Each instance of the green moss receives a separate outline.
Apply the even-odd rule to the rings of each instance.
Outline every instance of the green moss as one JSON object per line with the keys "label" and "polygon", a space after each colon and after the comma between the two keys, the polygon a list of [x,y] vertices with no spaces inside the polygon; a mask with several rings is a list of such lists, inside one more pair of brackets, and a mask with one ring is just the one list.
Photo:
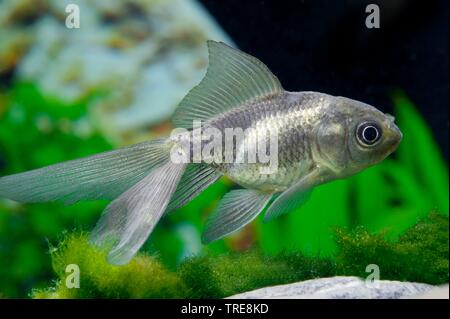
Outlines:
{"label": "green moss", "polygon": [[[115,266],[107,263],[105,253],[93,247],[88,243],[86,234],[73,234],[66,237],[59,247],[52,252],[53,267],[59,279],[53,288],[45,290],[35,290],[32,294],[32,298],[172,298],[182,298],[186,290],[182,281],[173,273],[168,270],[155,258],[141,254],[135,258],[128,264],[124,266]],[[68,264],[77,264],[80,269],[80,288],[67,288],[65,282],[67,274],[65,270]]]}
{"label": "green moss", "polygon": [[189,293],[191,297],[198,298],[202,298],[223,297],[250,290],[260,287],[290,282],[291,278],[292,270],[288,263],[281,259],[276,259],[269,257],[265,257],[257,251],[250,251],[245,253],[232,253],[219,256],[209,256],[194,258],[182,264],[179,271],[179,274],[190,288]]}
{"label": "green moss", "polygon": [[341,249],[337,259],[338,271],[346,275],[366,276],[365,267],[369,264],[375,264],[379,266],[381,279],[420,282],[432,284],[440,284],[448,282],[449,256],[448,227],[448,217],[432,213],[427,218],[423,219],[410,229],[395,242],[385,241],[383,234],[372,235],[360,227],[350,233],[340,230],[337,236]]}
{"label": "green moss", "polygon": [[[332,258],[323,258],[307,256],[300,253],[284,252],[274,256],[266,256],[256,250],[240,253],[229,253],[220,255],[208,254],[204,256],[189,258],[173,271],[162,265],[157,259],[141,253],[125,266],[114,266],[107,263],[104,252],[95,249],[89,245],[85,234],[69,234],[52,253],[53,267],[59,279],[51,287],[43,290],[33,290],[32,298],[220,298],[267,286],[283,284],[327,276],[346,275],[366,277],[366,265],[375,264],[379,266],[381,279],[421,282],[432,284],[440,284],[448,282],[448,217],[432,213],[426,218],[422,219],[395,242],[386,240],[386,234],[371,234],[361,227],[349,233],[339,229],[336,234],[339,249],[339,253]],[[77,264],[80,268],[80,289],[68,289],[65,284],[66,273],[65,269],[68,264]]]}

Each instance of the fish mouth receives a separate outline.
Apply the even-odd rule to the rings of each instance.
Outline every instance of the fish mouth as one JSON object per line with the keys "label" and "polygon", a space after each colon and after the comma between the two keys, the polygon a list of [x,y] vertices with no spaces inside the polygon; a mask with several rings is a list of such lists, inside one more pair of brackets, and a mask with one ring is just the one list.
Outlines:
{"label": "fish mouth", "polygon": [[399,145],[403,138],[403,135],[399,128],[393,123],[390,123],[389,128],[388,139],[390,146],[391,152],[395,151]]}
{"label": "fish mouth", "polygon": [[392,125],[392,129],[394,133],[395,137],[398,141],[400,143],[403,137],[403,135],[399,128],[393,123]]}

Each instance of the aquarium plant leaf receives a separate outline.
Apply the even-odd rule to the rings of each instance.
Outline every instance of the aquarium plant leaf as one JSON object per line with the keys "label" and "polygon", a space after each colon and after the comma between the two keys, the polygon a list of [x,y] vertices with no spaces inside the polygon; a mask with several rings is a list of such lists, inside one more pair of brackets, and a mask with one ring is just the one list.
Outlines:
{"label": "aquarium plant leaf", "polygon": [[420,183],[423,188],[423,196],[429,196],[435,206],[435,210],[448,214],[449,208],[449,203],[448,196],[449,192],[448,175],[448,166],[443,159],[437,144],[434,139],[431,131],[425,121],[408,98],[400,91],[396,91],[393,95],[396,115],[399,125],[404,133],[404,138],[397,152],[399,160],[404,164]]}

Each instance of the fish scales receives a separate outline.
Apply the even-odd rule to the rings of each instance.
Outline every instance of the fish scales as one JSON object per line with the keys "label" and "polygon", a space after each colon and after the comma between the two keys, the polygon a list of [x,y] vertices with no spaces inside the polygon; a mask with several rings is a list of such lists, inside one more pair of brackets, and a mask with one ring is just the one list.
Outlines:
{"label": "fish scales", "polygon": [[[269,141],[264,139],[266,132],[275,129],[278,134],[278,170],[273,174],[266,174],[260,172],[265,163],[225,163],[215,164],[215,166],[237,183],[247,187],[257,188],[266,191],[282,191],[287,188],[301,176],[306,174],[314,167],[315,163],[312,156],[311,143],[314,143],[314,137],[312,133],[315,125],[321,118],[327,107],[333,101],[331,96],[314,92],[283,92],[280,94],[255,100],[222,114],[206,123],[205,127],[214,127],[220,130],[224,137],[226,128],[241,128],[245,130],[251,127],[253,134],[246,134],[243,142],[237,145],[233,143],[233,159],[239,151],[245,152],[244,145],[255,145],[262,140],[264,145],[268,145]],[[223,158],[225,158],[225,146],[223,149]]]}

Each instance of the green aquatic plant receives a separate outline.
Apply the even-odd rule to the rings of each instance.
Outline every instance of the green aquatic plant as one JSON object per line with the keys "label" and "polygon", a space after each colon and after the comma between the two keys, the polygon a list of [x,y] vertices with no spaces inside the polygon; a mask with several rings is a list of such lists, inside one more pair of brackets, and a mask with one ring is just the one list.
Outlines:
{"label": "green aquatic plant", "polygon": [[[174,270],[169,270],[155,257],[141,253],[125,266],[114,266],[106,263],[105,254],[89,245],[84,234],[69,234],[52,253],[53,266],[58,278],[50,288],[34,290],[30,295],[34,298],[220,298],[267,286],[291,283],[315,278],[339,275],[359,276],[364,277],[369,274],[365,272],[367,264],[376,264],[380,267],[380,279],[412,281],[433,284],[442,284],[448,282],[448,217],[432,213],[409,229],[395,243],[387,240],[378,234],[372,234],[362,227],[350,232],[340,229],[335,232],[339,252],[336,259],[306,256],[298,252],[283,252],[273,256],[264,254],[259,250],[252,250],[245,252],[220,254],[212,253],[187,259]],[[65,270],[68,264],[77,264],[80,269],[80,288],[68,288],[65,284],[68,275]]]}

